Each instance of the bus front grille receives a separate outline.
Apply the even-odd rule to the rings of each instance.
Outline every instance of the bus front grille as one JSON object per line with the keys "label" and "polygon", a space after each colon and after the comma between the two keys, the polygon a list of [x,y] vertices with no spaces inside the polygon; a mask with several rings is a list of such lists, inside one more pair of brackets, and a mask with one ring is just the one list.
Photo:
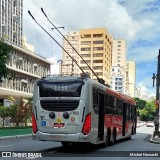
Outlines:
{"label": "bus front grille", "polygon": [[79,101],[63,101],[47,100],[40,100],[41,107],[45,110],[52,111],[60,111],[58,112],[63,111],[68,111],[75,110],[77,107],[78,109]]}

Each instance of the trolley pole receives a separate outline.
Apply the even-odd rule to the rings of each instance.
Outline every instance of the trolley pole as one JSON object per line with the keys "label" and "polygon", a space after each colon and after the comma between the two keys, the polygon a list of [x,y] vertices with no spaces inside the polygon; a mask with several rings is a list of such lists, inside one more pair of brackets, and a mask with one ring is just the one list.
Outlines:
{"label": "trolley pole", "polygon": [[[157,73],[156,77],[155,74],[154,73],[152,79],[153,77],[153,81],[155,78],[156,78],[156,83],[157,81],[156,88],[156,102],[157,102],[156,106],[156,110],[155,125],[155,130],[153,136],[153,138],[160,138],[159,124],[160,122],[160,103],[159,105],[160,99],[160,51],[159,49],[158,62],[157,69]],[[154,84],[154,80],[153,82],[153,86]]]}

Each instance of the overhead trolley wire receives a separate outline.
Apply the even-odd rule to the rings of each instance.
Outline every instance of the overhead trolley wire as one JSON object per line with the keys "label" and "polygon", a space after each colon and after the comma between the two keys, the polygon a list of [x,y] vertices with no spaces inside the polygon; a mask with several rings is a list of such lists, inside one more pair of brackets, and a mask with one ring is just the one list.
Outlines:
{"label": "overhead trolley wire", "polygon": [[79,65],[75,59],[62,47],[58,41],[54,38],[53,37],[47,30],[38,23],[29,10],[28,9],[28,13],[39,27],[44,31],[50,36],[52,40],[54,40],[56,44],[58,44],[59,47],[62,48],[73,61],[74,62],[76,63],[79,68],[83,73],[84,75],[85,73],[81,67]]}
{"label": "overhead trolley wire", "polygon": [[55,26],[50,20],[44,11],[42,7],[41,10],[43,14],[44,14],[47,19],[58,32],[68,43],[72,48],[78,55],[85,63],[87,66],[96,77],[99,82],[103,84],[104,84],[104,80],[98,77],[97,75],[89,65],[84,59],[78,52],[74,47],[69,41],[61,32],[58,28],[58,27]]}

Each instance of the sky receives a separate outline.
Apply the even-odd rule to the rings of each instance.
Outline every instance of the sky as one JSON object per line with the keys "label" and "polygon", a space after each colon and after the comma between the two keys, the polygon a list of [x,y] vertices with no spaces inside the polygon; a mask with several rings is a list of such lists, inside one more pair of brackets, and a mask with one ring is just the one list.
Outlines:
{"label": "sky", "polygon": [[62,58],[62,50],[34,21],[28,14],[29,9],[37,22],[41,25],[62,45],[62,39],[60,35],[54,30],[52,31],[53,26],[50,25],[41,11],[41,6],[45,12],[53,23],[55,25],[58,27],[65,27],[65,29],[60,29],[65,36],[69,31],[79,31],[79,29],[92,28],[106,28],[110,34],[116,39],[122,39],[126,40],[127,46],[127,60],[134,60],[136,63],[136,85],[137,87],[141,86],[148,95],[155,95],[156,88],[152,86],[153,82],[152,77],[153,73],[157,73],[157,63],[160,46],[160,0],[133,0],[135,1],[127,0],[24,0],[23,8],[23,28],[24,34],[27,38],[27,42],[35,46],[35,52],[40,55],[50,60],[56,64],[54,70],[55,74],[58,69],[57,61]]}

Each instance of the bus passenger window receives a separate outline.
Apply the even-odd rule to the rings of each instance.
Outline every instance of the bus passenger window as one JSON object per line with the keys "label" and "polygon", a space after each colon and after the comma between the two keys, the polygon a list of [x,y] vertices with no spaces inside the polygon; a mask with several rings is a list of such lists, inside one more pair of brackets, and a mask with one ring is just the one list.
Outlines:
{"label": "bus passenger window", "polygon": [[110,96],[110,107],[113,108],[114,108],[114,97]]}
{"label": "bus passenger window", "polygon": [[112,108],[107,107],[105,110],[106,110],[106,114],[113,114]]}
{"label": "bus passenger window", "polygon": [[107,95],[107,107],[111,107],[110,102],[110,97],[111,96]]}
{"label": "bus passenger window", "polygon": [[117,105],[118,115],[121,115],[122,117],[122,102],[119,100],[117,100]]}

